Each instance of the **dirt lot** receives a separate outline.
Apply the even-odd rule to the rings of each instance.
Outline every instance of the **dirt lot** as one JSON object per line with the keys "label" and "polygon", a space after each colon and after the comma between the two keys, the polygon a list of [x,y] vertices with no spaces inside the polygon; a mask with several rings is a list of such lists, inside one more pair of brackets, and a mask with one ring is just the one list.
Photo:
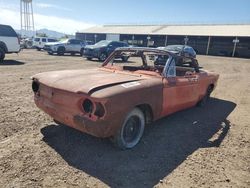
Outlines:
{"label": "dirt lot", "polygon": [[30,76],[40,72],[65,69],[93,68],[101,64],[95,61],[87,61],[78,56],[50,56],[43,52],[38,52],[34,50],[24,50],[18,55],[7,55],[4,65],[0,65],[0,187],[112,187],[241,187],[250,187],[250,120],[249,116],[250,106],[250,60],[215,57],[197,56],[201,66],[220,73],[218,86],[212,95],[212,99],[205,108],[195,107],[172,115],[156,122],[146,129],[143,139],[138,146],[131,150],[121,151],[113,147],[108,139],[98,139],[61,125],[57,125],[34,105]]}

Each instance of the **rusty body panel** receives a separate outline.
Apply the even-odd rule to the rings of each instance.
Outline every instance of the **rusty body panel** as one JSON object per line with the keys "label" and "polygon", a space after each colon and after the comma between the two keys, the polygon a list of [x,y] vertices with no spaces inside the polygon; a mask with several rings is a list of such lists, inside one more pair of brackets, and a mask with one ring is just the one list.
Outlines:
{"label": "rusty body panel", "polygon": [[[205,96],[207,89],[211,84],[214,88],[218,79],[218,74],[208,72],[204,70],[187,76],[177,76],[169,78],[162,76],[162,73],[158,71],[146,70],[126,71],[121,68],[112,66],[111,67],[107,64],[119,49],[112,53],[100,68],[87,70],[76,70],[58,71],[36,74],[33,78],[33,83],[34,99],[37,106],[57,121],[89,134],[99,137],[109,137],[115,135],[123,123],[127,113],[136,107],[143,107],[147,106],[150,109],[151,119],[155,120],[175,112],[195,105]],[[154,49],[153,52],[155,53],[164,51]],[[146,49],[140,49],[144,52]]]}

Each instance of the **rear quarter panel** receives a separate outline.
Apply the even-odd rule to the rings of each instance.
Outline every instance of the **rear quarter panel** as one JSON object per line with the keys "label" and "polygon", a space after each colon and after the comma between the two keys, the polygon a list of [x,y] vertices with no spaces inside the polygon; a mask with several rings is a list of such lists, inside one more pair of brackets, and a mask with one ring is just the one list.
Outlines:
{"label": "rear quarter panel", "polygon": [[216,89],[214,88],[216,87],[219,76],[220,75],[212,72],[206,71],[205,70],[200,72],[199,85],[198,91],[199,93],[199,99],[202,99],[205,95],[209,86],[212,85],[215,87],[212,89]]}
{"label": "rear quarter panel", "polygon": [[93,98],[99,99],[103,99],[106,101],[105,106],[106,113],[105,118],[110,120],[110,123],[114,122],[116,123],[111,126],[113,130],[109,131],[113,132],[117,131],[122,124],[127,114],[138,105],[146,104],[150,106],[152,110],[153,120],[160,118],[160,114],[162,109],[162,104],[163,98],[162,94],[163,88],[162,82],[160,78],[156,78],[158,79],[153,79],[138,81],[139,85],[131,87],[125,87],[121,84],[111,87],[97,91],[90,96]]}
{"label": "rear quarter panel", "polygon": [[6,36],[2,37],[0,35],[0,41],[3,41],[6,45],[9,53],[14,52],[19,52],[20,50],[20,46],[18,42],[18,38],[16,37],[10,37]]}

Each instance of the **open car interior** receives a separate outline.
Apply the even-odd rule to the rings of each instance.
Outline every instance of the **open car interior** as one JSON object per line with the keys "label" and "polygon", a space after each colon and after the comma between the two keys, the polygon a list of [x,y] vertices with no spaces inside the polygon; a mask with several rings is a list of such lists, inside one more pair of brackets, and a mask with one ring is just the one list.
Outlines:
{"label": "open car interior", "polygon": [[[199,72],[199,66],[197,60],[193,58],[189,58],[182,56],[172,56],[166,53],[152,52],[150,52],[141,50],[135,51],[120,51],[118,55],[130,56],[130,61],[135,62],[140,62],[139,66],[138,63],[130,65],[124,65],[118,69],[121,69],[119,70],[134,72],[138,73],[144,71],[145,74],[152,74],[145,71],[157,73],[159,75],[166,75],[162,72],[165,71],[164,67],[165,67],[168,60],[175,61],[176,76],[185,76],[194,74],[195,72]],[[113,66],[115,63],[114,57],[109,63]]]}

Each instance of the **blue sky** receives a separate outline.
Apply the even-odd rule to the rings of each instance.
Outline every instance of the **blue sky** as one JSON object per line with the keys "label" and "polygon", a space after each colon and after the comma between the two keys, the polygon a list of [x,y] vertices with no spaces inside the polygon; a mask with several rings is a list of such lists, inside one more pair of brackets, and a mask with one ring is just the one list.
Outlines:
{"label": "blue sky", "polygon": [[[35,25],[37,29],[43,28],[44,27],[71,34],[75,32],[95,25],[112,24],[161,24],[165,23],[176,24],[200,23],[204,24],[219,23],[250,23],[250,0],[180,0],[176,1],[172,0],[94,0],[60,0],[33,0],[33,5],[35,16]],[[19,0],[0,0],[0,23],[11,23],[16,29],[20,28],[19,7]]]}

